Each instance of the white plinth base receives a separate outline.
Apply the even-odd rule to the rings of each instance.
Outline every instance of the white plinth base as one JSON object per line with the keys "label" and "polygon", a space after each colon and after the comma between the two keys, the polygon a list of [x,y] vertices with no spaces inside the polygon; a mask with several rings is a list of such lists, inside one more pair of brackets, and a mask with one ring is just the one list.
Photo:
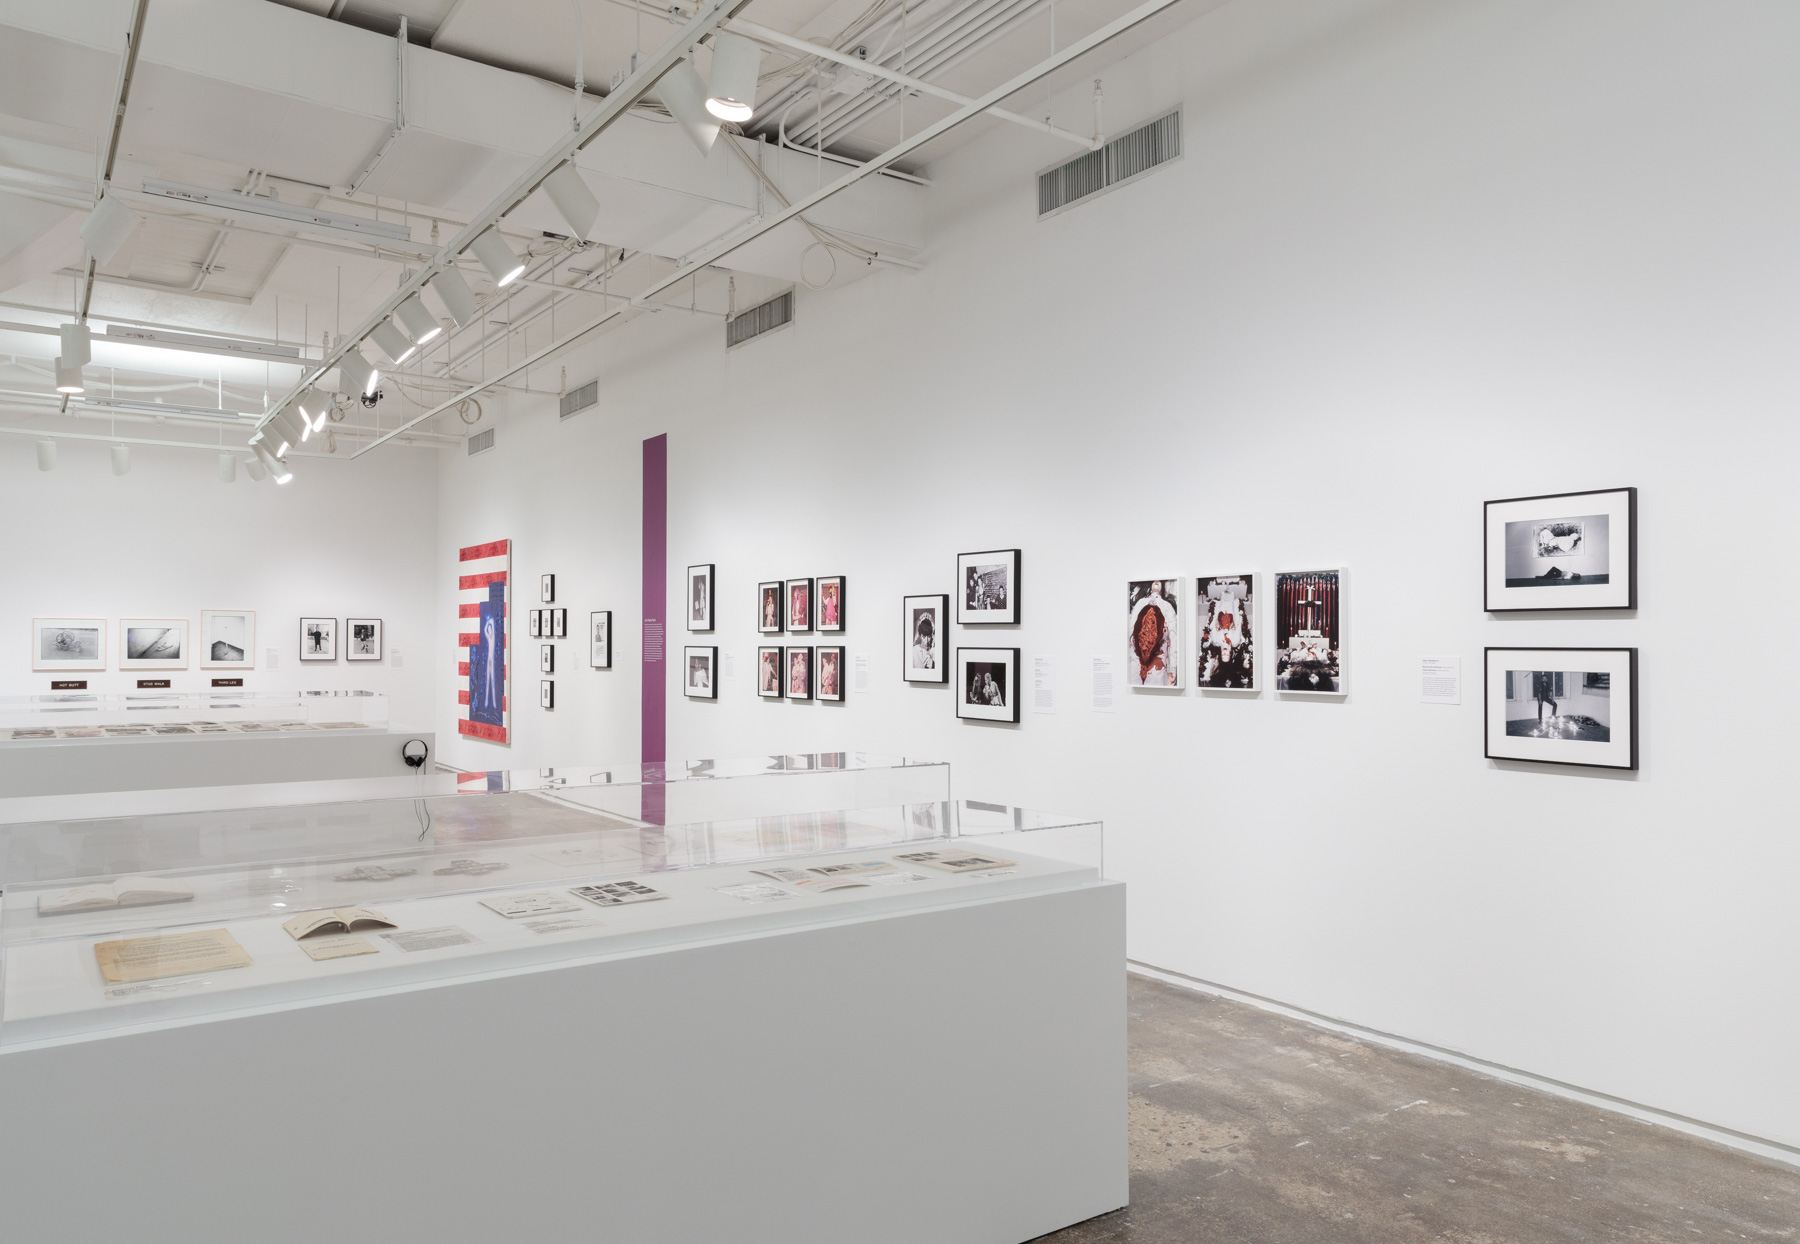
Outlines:
{"label": "white plinth base", "polygon": [[8,797],[185,788],[223,785],[408,775],[411,771],[401,759],[401,747],[408,739],[421,738],[436,752],[433,732],[400,733],[374,729],[325,733],[146,737],[6,743],[0,750],[0,788]]}
{"label": "white plinth base", "polygon": [[22,1240],[192,1239],[307,1244],[348,1235],[398,1244],[528,1239],[625,1241],[640,1244],[1014,1244],[1123,1205],[1127,1198],[1124,886],[1093,884],[697,943],[287,1009],[0,1053],[0,1207],[7,1237]]}

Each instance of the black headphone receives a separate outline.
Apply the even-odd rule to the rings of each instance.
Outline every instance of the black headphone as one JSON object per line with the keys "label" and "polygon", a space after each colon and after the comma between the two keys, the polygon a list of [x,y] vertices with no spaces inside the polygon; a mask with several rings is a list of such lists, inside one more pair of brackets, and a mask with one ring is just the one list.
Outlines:
{"label": "black headphone", "polygon": [[[416,769],[422,769],[426,763],[429,753],[429,746],[422,739],[411,739],[404,744],[402,750],[402,759],[407,766]],[[414,748],[418,749],[415,754]]]}

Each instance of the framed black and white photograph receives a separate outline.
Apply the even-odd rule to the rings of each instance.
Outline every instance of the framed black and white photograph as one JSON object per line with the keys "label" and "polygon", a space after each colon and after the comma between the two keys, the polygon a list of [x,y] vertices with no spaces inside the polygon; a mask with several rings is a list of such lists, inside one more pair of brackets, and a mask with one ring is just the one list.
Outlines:
{"label": "framed black and white photograph", "polygon": [[958,624],[1014,624],[1020,620],[1020,584],[1021,552],[1017,549],[959,554],[957,573],[958,592],[957,619]]}
{"label": "framed black and white photograph", "polygon": [[598,669],[607,669],[612,667],[612,611],[595,611],[590,614],[590,667]]}
{"label": "framed black and white photograph", "polygon": [[1347,694],[1348,651],[1345,636],[1343,603],[1348,573],[1338,569],[1277,573],[1274,580],[1275,634],[1275,689],[1282,694],[1339,696]]}
{"label": "framed black and white photograph", "polygon": [[541,680],[540,685],[540,707],[544,709],[554,709],[554,680]]}
{"label": "framed black and white photograph", "polygon": [[540,672],[544,674],[555,674],[555,645],[546,643],[540,645]]}
{"label": "framed black and white photograph", "polygon": [[345,623],[346,640],[345,659],[349,661],[379,661],[383,654],[383,622],[377,618],[346,618]]}
{"label": "framed black and white photograph", "polygon": [[795,633],[811,631],[813,627],[814,580],[810,578],[786,580],[786,595],[785,630]]}
{"label": "framed black and white photograph", "polygon": [[816,649],[815,658],[816,699],[823,702],[844,702],[845,659],[844,650],[841,646],[821,646]]}
{"label": "framed black and white photograph", "polygon": [[200,616],[199,664],[201,668],[230,669],[250,669],[255,667],[255,612],[248,610],[202,610]]}
{"label": "framed black and white photograph", "polygon": [[32,670],[53,672],[75,670],[104,671],[107,667],[106,644],[106,619],[72,618],[35,618],[32,631]]}
{"label": "framed black and white photograph", "polygon": [[943,654],[949,608],[948,594],[903,596],[903,632],[906,644],[903,660],[903,679],[910,682],[941,684],[948,682],[948,660]]}
{"label": "framed black and white photograph", "polygon": [[300,646],[299,659],[303,661],[335,661],[337,657],[337,621],[332,618],[301,618],[300,623]]}
{"label": "framed black and white photograph", "polygon": [[1637,648],[1492,647],[1485,649],[1485,755],[1491,759],[1588,766],[1630,770],[1638,769]]}
{"label": "framed black and white photograph", "polygon": [[554,573],[548,573],[540,575],[540,590],[541,602],[547,604],[554,603],[556,591],[556,577]]}
{"label": "framed black and white photograph", "polygon": [[809,646],[790,646],[785,649],[783,661],[784,677],[784,690],[786,697],[792,700],[805,700],[813,697],[813,648]]}
{"label": "framed black and white photograph", "polygon": [[567,608],[556,608],[549,611],[551,626],[547,633],[553,638],[567,638]]}
{"label": "framed black and white photograph", "polygon": [[783,581],[767,581],[758,584],[758,632],[765,634],[778,634],[784,631],[785,605],[784,601],[785,587]]}
{"label": "framed black and white photograph", "polygon": [[762,698],[782,698],[784,683],[783,650],[780,646],[760,646],[757,651],[757,695]]}
{"label": "framed black and white photograph", "polygon": [[816,629],[823,633],[842,633],[845,629],[845,603],[846,581],[845,576],[820,577],[816,580],[815,599]]}
{"label": "framed black and white photograph", "polygon": [[717,677],[718,649],[714,646],[687,646],[684,650],[684,695],[690,698],[717,699]]}
{"label": "framed black and white photograph", "polygon": [[1490,612],[1636,608],[1636,487],[1488,501],[1484,507],[1484,609]]}
{"label": "framed black and white photograph", "polygon": [[1020,721],[1019,684],[1020,649],[1016,648],[958,648],[956,652],[957,700],[956,716],[966,720],[1015,723]]}
{"label": "framed black and white photograph", "polygon": [[1258,688],[1255,648],[1255,574],[1203,576],[1196,580],[1197,640],[1196,684],[1204,691],[1223,690],[1255,692]]}
{"label": "framed black and white photograph", "polygon": [[715,569],[713,564],[690,565],[687,569],[687,588],[688,630],[692,632],[709,632],[714,630],[714,591]]}
{"label": "framed black and white photograph", "polygon": [[533,609],[528,611],[528,633],[530,637],[543,637],[543,610]]}
{"label": "framed black and white photograph", "polygon": [[1183,687],[1181,629],[1178,602],[1181,581],[1177,578],[1163,577],[1127,582],[1127,643],[1126,684],[1133,687],[1177,689]]}
{"label": "framed black and white photograph", "polygon": [[189,622],[185,619],[144,619],[122,618],[120,622],[121,656],[119,668],[123,670],[186,669],[189,664]]}

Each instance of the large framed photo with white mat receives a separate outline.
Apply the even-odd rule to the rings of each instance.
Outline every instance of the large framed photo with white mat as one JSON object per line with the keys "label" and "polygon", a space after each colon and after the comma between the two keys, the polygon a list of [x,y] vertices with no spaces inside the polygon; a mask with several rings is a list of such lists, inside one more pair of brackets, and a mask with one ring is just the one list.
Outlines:
{"label": "large framed photo with white mat", "polygon": [[948,663],[945,656],[949,610],[949,598],[947,593],[903,596],[903,627],[907,638],[903,662],[903,679],[909,682],[941,684],[948,682]]}
{"label": "large framed photo with white mat", "polygon": [[1020,619],[1020,587],[1021,553],[1019,548],[962,554],[958,555],[957,574],[958,595],[957,624],[1016,624]]}
{"label": "large framed photo with white mat", "polygon": [[1019,723],[1019,676],[1020,650],[1016,648],[970,648],[956,649],[957,687],[957,717],[967,720],[1010,723]]}
{"label": "large framed photo with white mat", "polygon": [[1633,770],[1638,768],[1638,652],[1637,648],[1492,647],[1485,649],[1485,756],[1494,759]]}
{"label": "large framed photo with white mat", "polygon": [[687,587],[688,631],[693,632],[710,632],[714,630],[714,598],[715,564],[700,564],[687,566]]}
{"label": "large framed photo with white mat", "polygon": [[716,646],[687,646],[684,650],[684,695],[689,698],[717,699],[717,676],[718,650]]}
{"label": "large framed photo with white mat", "polygon": [[384,646],[384,630],[382,620],[377,618],[345,618],[346,637],[345,656],[346,661],[378,661],[382,659]]}
{"label": "large framed photo with white mat", "polygon": [[304,661],[335,661],[337,657],[337,621],[333,618],[308,617],[300,619],[300,643],[299,660]]}
{"label": "large framed photo with white mat", "polygon": [[1636,488],[1624,488],[1489,501],[1484,505],[1484,609],[1489,612],[1636,608]]}
{"label": "large framed photo with white mat", "polygon": [[254,669],[255,612],[246,610],[201,610],[200,667],[220,669]]}
{"label": "large framed photo with white mat", "polygon": [[120,620],[121,642],[120,670],[187,669],[189,664],[188,642],[189,622],[185,619],[154,619],[126,618]]}
{"label": "large framed photo with white mat", "polygon": [[35,618],[32,631],[32,669],[38,671],[103,671],[107,669],[106,641],[107,621],[99,618]]}
{"label": "large framed photo with white mat", "polygon": [[612,610],[590,612],[590,667],[598,669],[612,668]]}

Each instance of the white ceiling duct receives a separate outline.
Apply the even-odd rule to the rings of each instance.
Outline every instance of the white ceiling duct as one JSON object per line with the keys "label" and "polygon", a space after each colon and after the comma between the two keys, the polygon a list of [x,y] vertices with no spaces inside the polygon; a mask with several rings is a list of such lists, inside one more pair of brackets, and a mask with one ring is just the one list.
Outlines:
{"label": "white ceiling duct", "polygon": [[708,92],[691,63],[683,60],[671,69],[657,84],[658,95],[678,125],[704,157],[709,153],[719,133],[720,122],[709,113],[706,106]]}
{"label": "white ceiling duct", "polygon": [[589,240],[599,213],[599,202],[589,189],[572,163],[565,163],[544,179],[543,188],[558,212],[569,225],[575,237],[584,242]]}

